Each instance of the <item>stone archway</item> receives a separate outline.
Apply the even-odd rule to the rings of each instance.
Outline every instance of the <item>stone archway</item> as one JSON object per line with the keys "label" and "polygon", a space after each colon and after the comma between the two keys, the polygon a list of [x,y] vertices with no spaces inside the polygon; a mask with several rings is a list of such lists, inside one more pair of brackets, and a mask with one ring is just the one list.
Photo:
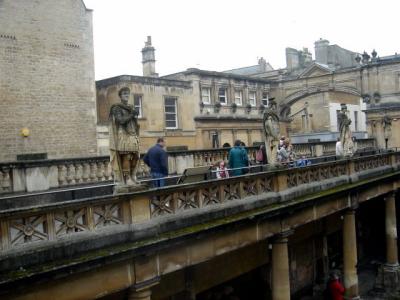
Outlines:
{"label": "stone archway", "polygon": [[[325,87],[313,87],[297,91],[287,96],[282,102],[280,106],[281,115],[291,119],[290,126],[292,135],[305,133],[307,135],[315,135],[315,139],[326,140],[335,140],[337,130],[337,111],[340,111],[340,103],[346,103],[349,108],[350,117],[353,121],[352,130],[356,132],[366,132],[366,125],[365,114],[361,111],[364,107],[361,98],[361,92],[355,88],[351,87],[337,87],[333,88]],[[323,132],[323,137],[319,136]]]}

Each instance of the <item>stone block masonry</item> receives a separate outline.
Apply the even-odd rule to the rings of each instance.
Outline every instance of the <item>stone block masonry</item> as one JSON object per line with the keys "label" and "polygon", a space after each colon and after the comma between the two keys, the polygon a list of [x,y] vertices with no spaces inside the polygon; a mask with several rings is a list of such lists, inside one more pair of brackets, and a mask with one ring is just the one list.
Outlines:
{"label": "stone block masonry", "polygon": [[[96,155],[96,119],[92,16],[92,12],[86,8],[82,0],[41,0],[37,1],[23,0],[1,0],[0,5],[0,161],[15,160],[17,154],[38,153],[47,153],[49,158],[58,158]],[[29,128],[29,137],[21,137],[21,128]]]}

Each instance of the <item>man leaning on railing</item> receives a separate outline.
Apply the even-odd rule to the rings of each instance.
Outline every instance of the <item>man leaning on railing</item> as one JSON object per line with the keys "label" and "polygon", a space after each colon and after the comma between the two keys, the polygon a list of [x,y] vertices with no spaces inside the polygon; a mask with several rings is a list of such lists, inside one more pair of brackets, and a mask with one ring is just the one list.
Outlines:
{"label": "man leaning on railing", "polygon": [[168,157],[166,152],[163,148],[165,147],[165,142],[163,138],[157,138],[157,144],[150,148],[145,156],[143,160],[150,167],[151,173],[151,177],[156,180],[153,180],[153,187],[157,188],[158,187],[162,187],[165,185],[165,181],[164,177],[168,177]]}

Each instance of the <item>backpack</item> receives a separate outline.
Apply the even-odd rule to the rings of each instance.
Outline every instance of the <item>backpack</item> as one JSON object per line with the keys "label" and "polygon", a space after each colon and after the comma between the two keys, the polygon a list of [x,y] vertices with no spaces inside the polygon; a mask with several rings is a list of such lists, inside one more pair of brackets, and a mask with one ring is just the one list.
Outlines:
{"label": "backpack", "polygon": [[256,153],[256,161],[259,162],[263,162],[264,158],[263,156],[262,149],[259,149]]}

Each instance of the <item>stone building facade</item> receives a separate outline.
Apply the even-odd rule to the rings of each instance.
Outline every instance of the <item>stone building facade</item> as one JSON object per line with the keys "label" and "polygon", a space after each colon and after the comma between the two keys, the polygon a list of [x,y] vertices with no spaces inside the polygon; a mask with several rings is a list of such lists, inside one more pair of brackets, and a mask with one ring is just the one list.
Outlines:
{"label": "stone building facade", "polygon": [[37,1],[21,0],[0,0],[0,161],[13,160],[20,154],[38,154],[42,157],[55,158],[95,155],[97,151],[95,89],[92,26],[92,12],[86,8],[82,0],[62,0],[58,1],[46,0]]}
{"label": "stone building facade", "polygon": [[[97,129],[100,154],[108,154],[108,118],[111,105],[120,102],[118,92],[122,87],[126,87],[130,88],[131,96],[129,100],[129,104],[134,105],[139,112],[139,117],[141,144],[141,149],[146,150],[155,143],[157,137],[163,136],[168,137],[168,145],[187,145],[188,148],[193,149],[197,148],[195,137],[196,133],[193,120],[196,112],[193,108],[195,104],[196,93],[193,90],[191,83],[187,81],[165,79],[161,78],[125,75],[98,81],[96,83],[97,90],[98,120],[98,125]],[[168,125],[166,119],[166,109],[169,120]]]}
{"label": "stone building facade", "polygon": [[[308,49],[298,50],[290,48],[286,51],[288,66],[282,69],[274,70],[264,59],[260,59],[258,65],[246,67],[220,72],[192,69],[158,78],[155,72],[155,50],[149,38],[143,49],[143,76],[122,76],[97,82],[97,91],[99,118],[98,134],[102,153],[106,153],[107,145],[107,133],[105,115],[111,104],[117,101],[117,90],[127,84],[132,90],[132,105],[140,96],[142,115],[152,115],[151,120],[143,117],[142,121],[143,152],[154,142],[156,136],[170,136],[168,146],[184,146],[190,149],[221,147],[225,144],[232,145],[236,139],[240,139],[247,145],[252,145],[263,141],[262,119],[263,112],[267,106],[275,109],[281,120],[281,135],[291,136],[292,142],[299,143],[311,141],[334,141],[338,135],[338,114],[342,104],[346,104],[349,117],[352,121],[351,128],[354,137],[361,138],[372,136],[378,139],[380,147],[385,147],[380,140],[376,121],[374,130],[367,126],[367,114],[369,105],[366,100],[367,95],[382,95],[382,102],[390,95],[395,96],[391,101],[397,102],[396,81],[392,77],[400,68],[400,58],[389,61],[385,58],[375,58],[367,61],[358,54],[335,45],[331,45],[325,40],[320,40],[315,43],[316,60],[312,60],[311,54]],[[166,96],[177,93],[181,85],[187,86],[186,91],[176,107],[177,128],[166,128],[165,123],[166,114],[163,102]],[[398,145],[396,139],[392,137],[391,147]],[[393,129],[398,125],[392,124]],[[180,101],[189,105],[182,105]]]}
{"label": "stone building facade", "polygon": [[[237,138],[247,145],[263,141],[262,126],[262,111],[259,106],[267,105],[270,87],[269,80],[260,79],[242,75],[192,69],[167,76],[159,77],[155,71],[155,51],[149,36],[142,51],[143,57],[143,76],[135,76],[125,75],[102,80],[96,82],[98,122],[97,131],[98,136],[99,154],[108,154],[108,113],[111,105],[119,101],[118,90],[125,86],[130,87],[131,93],[130,104],[135,106],[139,113],[139,122],[141,126],[141,151],[145,152],[161,136],[167,138],[168,149],[193,149],[216,148],[227,144],[232,145]],[[260,64],[248,70],[257,69],[268,70],[267,64],[264,60],[260,60]]]}

